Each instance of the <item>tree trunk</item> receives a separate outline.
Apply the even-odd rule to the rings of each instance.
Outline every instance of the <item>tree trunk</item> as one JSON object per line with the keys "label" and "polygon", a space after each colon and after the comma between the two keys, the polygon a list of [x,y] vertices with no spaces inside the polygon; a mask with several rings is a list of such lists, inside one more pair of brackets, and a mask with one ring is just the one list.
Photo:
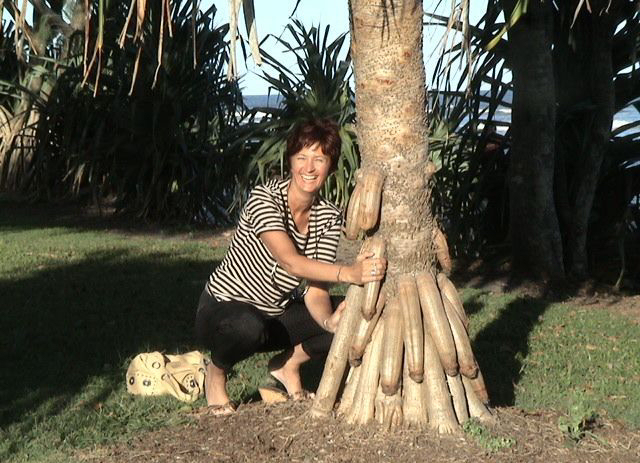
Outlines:
{"label": "tree trunk", "polygon": [[[359,204],[357,214],[359,226],[353,230],[363,229],[375,237],[364,244],[371,249],[374,240],[386,248],[387,272],[383,287],[386,311],[373,332],[380,332],[384,322],[384,338],[372,341],[365,350],[356,396],[349,410],[344,410],[349,423],[367,423],[377,414],[379,419],[393,415],[393,423],[400,424],[402,405],[399,401],[391,412],[386,400],[378,401],[378,411],[374,411],[374,399],[377,394],[379,376],[385,378],[391,370],[401,373],[402,369],[385,368],[382,366],[402,366],[402,321],[395,281],[400,275],[431,267],[434,253],[431,240],[433,223],[430,210],[427,168],[428,148],[425,109],[425,74],[422,55],[422,5],[420,1],[389,2],[376,0],[352,0],[350,4],[352,49],[355,76],[358,140],[362,157],[361,198],[352,200]],[[336,375],[342,376],[342,370],[327,361],[311,412],[314,417],[326,416],[332,408],[337,388]],[[330,358],[342,358],[347,350],[339,347],[344,343],[339,329],[332,343]],[[371,351],[391,343],[385,341],[393,341],[396,347],[391,354],[384,349],[387,358],[380,359],[381,352],[372,357]],[[366,308],[370,305],[370,292],[366,290],[362,314],[367,321],[371,315]],[[380,204],[370,194],[370,186],[375,184],[377,193],[383,187]],[[392,389],[380,394],[389,394],[400,390],[396,380]],[[390,322],[394,306],[397,310],[395,324]],[[354,311],[347,300],[346,315]],[[382,186],[377,180],[381,178],[385,180]],[[352,336],[347,336],[347,342],[352,342]]]}
{"label": "tree trunk", "polygon": [[[363,247],[380,254],[386,246],[387,272],[376,305],[370,297],[370,288],[365,287],[362,315],[365,320],[376,319],[370,308],[374,306],[376,314],[380,311],[371,341],[365,350],[361,366],[351,365],[361,370],[356,391],[352,397],[354,384],[348,386],[347,405],[339,407],[350,424],[363,424],[375,419],[386,427],[401,425],[405,411],[409,425],[424,426],[429,409],[438,413],[429,420],[430,426],[442,433],[457,431],[458,427],[440,356],[429,332],[439,333],[440,329],[423,317],[432,301],[444,301],[444,286],[453,291],[451,298],[458,303],[458,294],[444,274],[438,275],[439,289],[431,272],[435,267],[434,221],[431,212],[429,179],[434,172],[429,162],[425,104],[425,75],[422,50],[422,1],[351,0],[351,31],[356,93],[358,139],[362,156],[361,195],[349,206],[360,210],[349,215],[349,221],[358,216],[358,228],[370,235]],[[326,416],[332,408],[337,382],[334,378],[341,377],[345,360],[339,363],[327,361],[311,412],[314,417]],[[465,347],[474,363],[474,368],[460,368],[460,373],[475,377],[477,370],[471,351],[464,311],[460,303],[461,313],[445,310],[443,322],[457,327],[455,342],[456,358],[460,358]],[[330,359],[344,359],[346,351],[342,336],[354,331],[339,329],[332,343]],[[414,277],[419,272],[435,283],[429,287]],[[457,364],[448,366],[449,374],[457,374],[459,368]],[[348,300],[344,316],[352,314],[353,308]],[[403,357],[407,358],[406,373],[402,379]],[[385,178],[380,199],[380,173]],[[440,386],[435,390],[429,389],[423,384]]]}
{"label": "tree trunk", "polygon": [[[426,168],[428,148],[425,106],[425,75],[422,50],[422,24],[423,10],[421,1],[351,0],[351,31],[356,93],[358,143],[362,156],[362,169],[379,168],[386,176],[383,192],[381,217],[376,235],[385,239],[387,246],[388,271],[387,281],[393,280],[398,274],[430,268],[434,259],[431,239],[433,222],[430,206],[430,195],[427,187]],[[393,298],[394,288],[387,288],[387,295]]]}
{"label": "tree trunk", "polygon": [[[572,28],[567,24],[561,24],[554,53],[557,79],[559,108],[561,119],[568,121],[558,127],[558,134],[564,141],[563,145],[558,147],[557,156],[562,157],[561,161],[571,166],[558,180],[559,185],[567,185],[568,189],[556,189],[556,197],[559,204],[567,204],[569,212],[562,224],[566,246],[566,258],[565,267],[568,273],[579,279],[585,278],[588,272],[587,237],[590,215],[601,166],[610,136],[615,102],[614,75],[612,61],[612,42],[615,22],[613,16],[617,7],[612,6],[612,11],[599,12],[606,7],[606,2],[594,2],[592,14],[583,10]],[[572,4],[567,10],[567,15],[576,6]]]}
{"label": "tree trunk", "polygon": [[[510,237],[512,246],[514,271],[525,271],[532,276],[546,280],[561,280],[564,276],[562,245],[553,194],[555,123],[555,91],[551,51],[552,47],[552,7],[550,2],[531,1],[527,12],[509,32],[509,56],[513,73],[514,90],[513,95],[512,129],[513,140],[511,162],[508,175],[510,202]],[[516,0],[504,0],[505,16],[510,16]]]}

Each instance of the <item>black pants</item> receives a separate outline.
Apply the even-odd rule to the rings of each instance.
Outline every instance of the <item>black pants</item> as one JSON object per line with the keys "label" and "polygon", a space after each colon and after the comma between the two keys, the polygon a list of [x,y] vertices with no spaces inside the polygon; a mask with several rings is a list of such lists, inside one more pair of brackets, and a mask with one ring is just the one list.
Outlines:
{"label": "black pants", "polygon": [[[302,301],[290,304],[284,313],[275,317],[270,317],[251,304],[234,301],[217,301],[204,290],[199,301],[195,325],[197,342],[211,351],[211,360],[218,367],[228,371],[236,363],[258,352],[267,352],[285,349],[301,344],[304,351],[312,358],[325,355],[329,350],[333,336],[317,324]],[[332,304],[335,308],[340,299],[332,297]]]}

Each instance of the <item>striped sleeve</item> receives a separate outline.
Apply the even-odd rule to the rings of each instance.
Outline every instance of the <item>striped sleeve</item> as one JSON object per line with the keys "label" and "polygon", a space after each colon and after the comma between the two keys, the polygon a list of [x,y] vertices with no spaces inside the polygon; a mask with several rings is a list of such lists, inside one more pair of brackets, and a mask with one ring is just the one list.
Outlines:
{"label": "striped sleeve", "polygon": [[267,231],[286,231],[283,217],[284,215],[277,203],[273,193],[263,186],[259,186],[254,189],[246,205],[245,209],[246,219],[252,226],[257,236]]}

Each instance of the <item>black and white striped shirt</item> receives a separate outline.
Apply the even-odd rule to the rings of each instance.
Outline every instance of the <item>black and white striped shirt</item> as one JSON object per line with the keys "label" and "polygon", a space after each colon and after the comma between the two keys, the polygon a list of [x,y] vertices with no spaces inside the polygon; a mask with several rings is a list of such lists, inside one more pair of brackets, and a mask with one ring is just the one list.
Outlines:
{"label": "black and white striped shirt", "polygon": [[331,263],[335,262],[342,221],[341,213],[333,204],[321,198],[317,197],[311,209],[307,235],[300,233],[296,228],[287,199],[287,192],[290,180],[272,180],[263,185],[254,188],[241,214],[237,228],[228,251],[223,260],[210,277],[206,286],[207,292],[219,300],[227,301],[231,300],[247,302],[270,315],[280,315],[291,300],[292,292],[301,284],[301,278],[289,275],[276,261],[266,246],[259,238],[260,234],[267,231],[283,231],[288,234],[300,254],[315,260]]}

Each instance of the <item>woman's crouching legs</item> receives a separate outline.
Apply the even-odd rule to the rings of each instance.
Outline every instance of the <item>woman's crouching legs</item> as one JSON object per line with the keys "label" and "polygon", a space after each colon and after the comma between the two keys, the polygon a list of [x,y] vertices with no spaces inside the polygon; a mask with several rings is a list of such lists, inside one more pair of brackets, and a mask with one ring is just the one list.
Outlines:
{"label": "woman's crouching legs", "polygon": [[224,405],[230,401],[226,390],[226,374],[236,363],[262,350],[266,340],[265,318],[258,309],[249,304],[234,301],[226,302],[219,302],[204,292],[200,299],[195,326],[198,343],[210,350],[212,363],[207,367],[207,378],[205,382],[205,392],[208,405]]}

